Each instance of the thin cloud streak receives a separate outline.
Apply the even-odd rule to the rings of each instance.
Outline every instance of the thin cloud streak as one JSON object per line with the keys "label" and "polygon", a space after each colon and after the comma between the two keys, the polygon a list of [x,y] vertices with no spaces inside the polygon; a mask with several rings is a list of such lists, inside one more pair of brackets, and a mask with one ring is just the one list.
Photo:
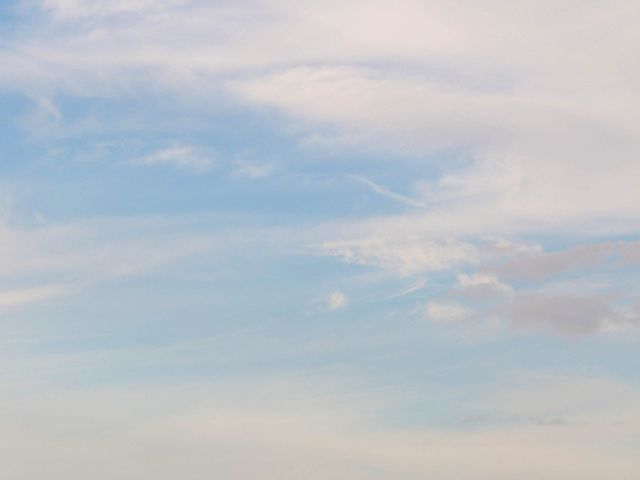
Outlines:
{"label": "thin cloud streak", "polygon": [[412,207],[426,209],[427,205],[415,199],[397,193],[382,185],[376,183],[364,177],[350,174],[349,177],[370,187],[370,189],[384,197],[392,200]]}

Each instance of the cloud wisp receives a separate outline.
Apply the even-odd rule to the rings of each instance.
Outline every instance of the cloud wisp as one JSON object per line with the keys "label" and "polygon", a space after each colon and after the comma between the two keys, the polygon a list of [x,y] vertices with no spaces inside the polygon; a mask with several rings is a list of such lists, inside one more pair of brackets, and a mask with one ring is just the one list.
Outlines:
{"label": "cloud wisp", "polygon": [[188,145],[176,145],[155,151],[145,156],[127,161],[126,164],[132,166],[170,166],[203,174],[208,172],[214,167],[214,160],[196,151],[195,147]]}

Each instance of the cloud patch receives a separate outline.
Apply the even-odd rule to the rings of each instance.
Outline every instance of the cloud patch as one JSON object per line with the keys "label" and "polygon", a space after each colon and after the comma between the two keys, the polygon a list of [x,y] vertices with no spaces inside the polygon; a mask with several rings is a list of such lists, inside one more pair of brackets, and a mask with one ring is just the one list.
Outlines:
{"label": "cloud patch", "polygon": [[335,290],[330,293],[327,297],[326,301],[327,307],[330,311],[335,311],[344,309],[348,303],[348,298],[346,294],[339,290]]}
{"label": "cloud patch", "polygon": [[195,147],[190,145],[175,145],[169,147],[157,150],[147,155],[127,161],[126,164],[132,166],[146,166],[150,167],[159,166],[168,166],[200,174],[210,172],[214,166],[215,162],[210,156],[206,156]]}
{"label": "cloud patch", "polygon": [[426,313],[428,319],[435,323],[449,323],[456,322],[468,319],[472,315],[473,311],[458,303],[438,301],[428,302]]}
{"label": "cloud patch", "polygon": [[541,330],[570,336],[591,334],[601,332],[624,329],[629,326],[638,326],[640,322],[640,316],[636,313],[626,314],[612,307],[606,299],[600,296],[523,293],[514,297],[512,301],[503,308],[503,312],[510,321],[513,327],[524,330]]}

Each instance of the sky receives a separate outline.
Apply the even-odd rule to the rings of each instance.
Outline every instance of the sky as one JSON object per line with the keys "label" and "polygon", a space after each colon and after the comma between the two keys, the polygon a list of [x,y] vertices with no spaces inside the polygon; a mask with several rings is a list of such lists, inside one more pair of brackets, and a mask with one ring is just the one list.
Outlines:
{"label": "sky", "polygon": [[0,7],[0,476],[7,480],[194,480],[203,478],[300,480],[637,480],[640,476],[640,92],[640,3],[627,1],[473,0],[4,0]]}

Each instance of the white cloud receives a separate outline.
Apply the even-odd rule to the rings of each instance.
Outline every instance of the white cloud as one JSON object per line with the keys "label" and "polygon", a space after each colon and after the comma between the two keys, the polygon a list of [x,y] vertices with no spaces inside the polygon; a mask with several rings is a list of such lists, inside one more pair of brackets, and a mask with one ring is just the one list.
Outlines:
{"label": "white cloud", "polygon": [[443,270],[457,264],[472,262],[476,257],[477,251],[473,245],[459,242],[421,242],[408,239],[403,240],[387,239],[380,237],[357,240],[348,240],[330,241],[323,243],[320,247],[320,251],[327,255],[339,257],[348,263],[359,265],[379,267],[405,274]]}
{"label": "white cloud", "polygon": [[176,145],[155,151],[143,157],[131,160],[125,163],[134,166],[161,166],[166,165],[193,171],[197,173],[205,173],[213,168],[214,160],[198,151],[195,147],[188,145]]}
{"label": "white cloud", "polygon": [[392,200],[412,207],[421,208],[426,208],[425,204],[410,197],[394,192],[387,187],[376,183],[364,177],[356,175],[350,175],[351,178],[363,183],[372,189],[374,192]]}
{"label": "white cloud", "polygon": [[264,163],[258,163],[238,162],[232,172],[234,176],[252,179],[257,179],[269,177],[274,172],[275,168],[274,164]]}
{"label": "white cloud", "polygon": [[476,297],[483,297],[499,295],[510,295],[514,290],[508,285],[501,282],[494,275],[480,274],[459,274],[457,280],[458,287],[457,291],[467,296]]}
{"label": "white cloud", "polygon": [[348,298],[341,290],[336,290],[327,296],[327,307],[332,311],[340,310],[346,307],[348,303]]}

